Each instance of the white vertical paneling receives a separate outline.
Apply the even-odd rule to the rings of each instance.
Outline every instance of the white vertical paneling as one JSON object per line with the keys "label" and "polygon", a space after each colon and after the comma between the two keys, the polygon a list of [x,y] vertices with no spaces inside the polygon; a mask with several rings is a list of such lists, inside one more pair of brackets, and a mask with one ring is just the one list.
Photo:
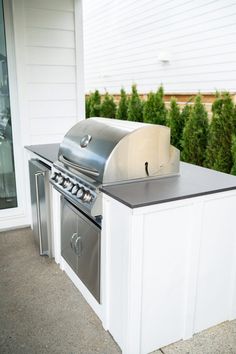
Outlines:
{"label": "white vertical paneling", "polygon": [[[185,312],[185,292],[188,243],[188,230],[191,217],[189,206],[172,209],[168,209],[156,213],[145,215],[144,224],[145,236],[143,254],[143,292],[142,315],[142,353],[150,352],[165,345],[181,339],[183,334],[183,327]],[[150,274],[150,270],[155,270],[155,277],[152,277],[154,273]],[[178,304],[178,309],[175,305]]]}
{"label": "white vertical paneling", "polygon": [[235,281],[235,271],[233,268],[234,263],[233,261],[236,230],[231,226],[235,216],[234,208],[236,201],[235,196],[212,200],[205,203],[203,218],[203,226],[199,268],[195,324],[195,332],[211,327],[230,318],[231,305],[232,301],[232,282]]}
{"label": "white vertical paneling", "polygon": [[[102,0],[98,3],[94,0],[85,0],[84,6],[85,60],[85,77],[86,91],[88,92],[97,88],[102,91],[107,90],[113,93],[118,93],[122,85],[129,91],[133,82],[137,83],[140,93],[155,90],[162,82],[166,92],[213,92],[217,89],[222,90],[236,91],[236,73],[235,69],[236,53],[236,48],[234,44],[236,31],[236,2],[231,0],[223,2],[218,0],[197,1],[191,0],[171,0],[167,1],[159,0],[155,1],[145,0],[128,0],[124,3],[117,0],[112,1]],[[167,51],[170,56],[170,61],[166,63],[160,61],[159,56],[162,51]]]}

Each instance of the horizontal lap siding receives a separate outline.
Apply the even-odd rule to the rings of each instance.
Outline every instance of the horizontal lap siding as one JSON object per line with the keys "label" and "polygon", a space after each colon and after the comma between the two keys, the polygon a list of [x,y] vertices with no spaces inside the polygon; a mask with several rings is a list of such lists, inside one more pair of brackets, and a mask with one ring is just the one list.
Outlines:
{"label": "horizontal lap siding", "polygon": [[45,0],[41,1],[31,0],[24,0],[25,26],[25,54],[26,76],[26,89],[30,129],[31,143],[43,143],[60,141],[66,132],[76,121],[77,114],[76,95],[76,69],[75,46],[74,5],[73,0]]}
{"label": "horizontal lap siding", "polygon": [[[86,93],[97,88],[103,92],[107,90],[112,93],[118,93],[122,85],[129,91],[132,83],[137,83],[139,91],[143,93],[154,90],[162,83],[166,92],[178,93],[183,92],[213,92],[217,89],[222,90],[236,91],[236,48],[235,44],[236,24],[236,2],[232,0],[227,0],[223,2],[219,0],[196,1],[192,0],[159,0],[155,1],[147,0],[138,1],[128,0],[126,2],[102,0],[98,2],[94,0],[86,0],[84,4],[85,62],[85,75]],[[160,61],[159,56],[162,51],[168,52],[170,61],[166,63]]]}

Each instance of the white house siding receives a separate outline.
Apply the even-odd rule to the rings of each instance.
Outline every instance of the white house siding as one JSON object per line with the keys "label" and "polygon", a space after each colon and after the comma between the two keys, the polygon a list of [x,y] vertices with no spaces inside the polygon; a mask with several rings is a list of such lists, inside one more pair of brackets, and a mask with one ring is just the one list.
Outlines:
{"label": "white house siding", "polygon": [[65,133],[78,119],[78,93],[77,70],[82,68],[77,68],[78,52],[76,47],[75,22],[75,8],[73,0],[13,0],[13,17],[15,29],[16,45],[16,53],[18,77],[19,100],[23,130],[23,140],[25,144],[49,143],[60,141]]}
{"label": "white house siding", "polygon": [[[162,82],[166,92],[177,93],[213,92],[217,90],[228,90],[232,92],[236,92],[236,48],[235,44],[236,26],[236,0],[230,0],[128,0],[124,1],[116,0],[84,0],[84,7],[85,76],[86,93],[98,88],[102,93],[106,90],[112,93],[118,93],[122,85],[129,91],[132,83],[137,83],[139,92],[145,93],[156,89]],[[170,58],[169,62],[160,62],[160,56],[164,52]]]}
{"label": "white house siding", "polygon": [[82,119],[84,110],[83,69],[82,26],[82,11],[81,6],[82,0],[4,0],[4,11],[6,26],[6,37],[8,56],[8,62],[13,135],[18,207],[10,209],[0,210],[0,230],[20,226],[28,225],[30,221],[30,211],[29,184],[27,160],[28,156],[23,146],[27,145],[60,142],[67,131],[78,119]]}

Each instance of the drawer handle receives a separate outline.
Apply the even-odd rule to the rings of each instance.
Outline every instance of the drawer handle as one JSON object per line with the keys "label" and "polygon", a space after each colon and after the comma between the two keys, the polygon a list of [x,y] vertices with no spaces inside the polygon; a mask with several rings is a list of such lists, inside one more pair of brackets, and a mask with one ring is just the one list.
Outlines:
{"label": "drawer handle", "polygon": [[71,236],[70,243],[71,249],[74,249],[74,243],[77,236],[77,233],[75,233]]}
{"label": "drawer handle", "polygon": [[74,246],[74,250],[76,254],[80,257],[82,254],[83,249],[82,244],[82,237],[80,236],[78,236],[75,241]]}

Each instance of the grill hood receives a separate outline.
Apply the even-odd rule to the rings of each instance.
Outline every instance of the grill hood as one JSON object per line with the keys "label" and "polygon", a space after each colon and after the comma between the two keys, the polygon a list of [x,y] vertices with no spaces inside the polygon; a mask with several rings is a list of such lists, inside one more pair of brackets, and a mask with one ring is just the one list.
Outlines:
{"label": "grill hood", "polygon": [[107,118],[89,118],[89,119],[81,121],[72,127],[65,136],[60,146],[58,159],[67,169],[71,169],[75,172],[89,177],[99,184],[108,184],[143,178],[159,176],[174,175],[178,174],[179,170],[179,150],[170,145],[170,129],[164,126],[116,120]]}

